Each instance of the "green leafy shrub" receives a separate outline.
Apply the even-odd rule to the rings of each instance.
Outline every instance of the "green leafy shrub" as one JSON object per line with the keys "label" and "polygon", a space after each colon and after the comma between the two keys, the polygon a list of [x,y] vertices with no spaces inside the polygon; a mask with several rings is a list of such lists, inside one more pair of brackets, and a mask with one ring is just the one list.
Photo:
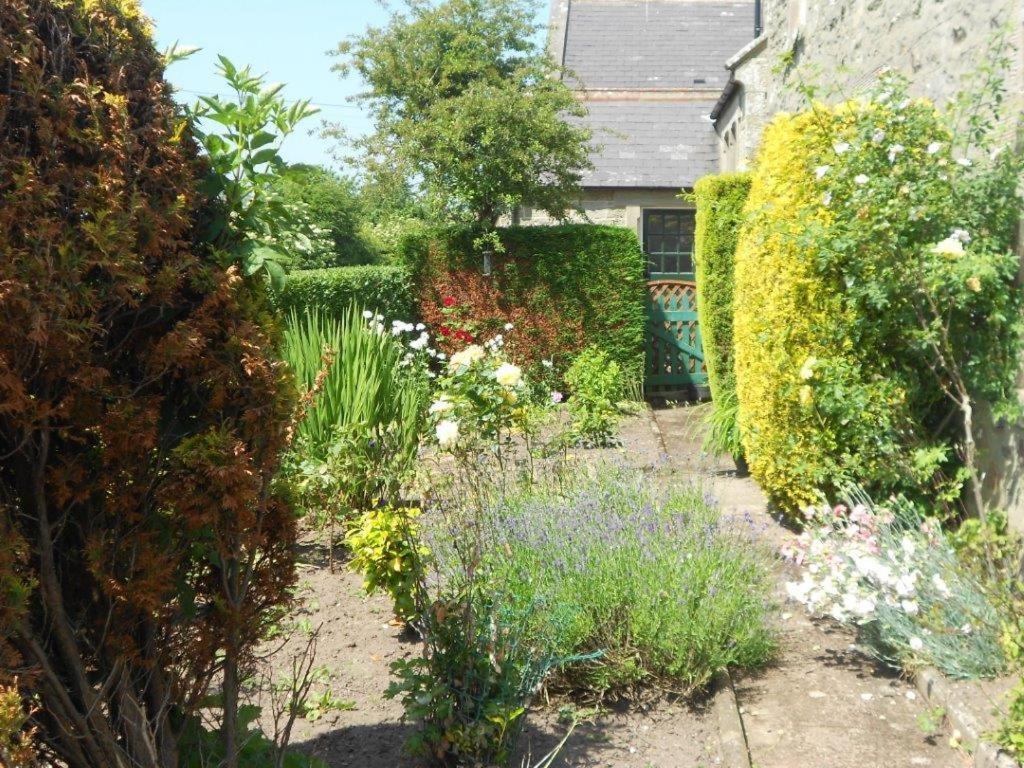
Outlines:
{"label": "green leafy shrub", "polygon": [[1024,680],[1021,680],[1013,690],[1011,694],[1008,710],[1003,714],[998,730],[995,735],[996,743],[1013,757],[1019,759],[1024,756]]}
{"label": "green leafy shrub", "polygon": [[306,206],[300,202],[287,203],[281,191],[284,162],[280,155],[280,144],[302,121],[318,111],[305,100],[286,102],[281,95],[281,86],[268,86],[264,76],[254,75],[250,67],[238,68],[222,54],[218,59],[218,72],[232,96],[226,98],[216,94],[202,97],[188,111],[191,130],[206,152],[209,167],[203,190],[212,198],[211,215],[205,235],[213,247],[213,253],[224,266],[239,264],[245,276],[264,272],[276,288],[285,282],[286,266],[317,249],[321,236],[307,215]]}
{"label": "green leafy shrub", "polygon": [[327,317],[342,318],[353,303],[389,318],[411,319],[415,316],[412,284],[408,271],[399,266],[383,265],[361,265],[355,266],[299,271],[290,274],[287,281],[274,295],[275,306],[285,315],[293,312],[302,313],[315,311]]}
{"label": "green leafy shrub", "polygon": [[735,257],[735,367],[742,441],[752,473],[774,503],[790,514],[849,483],[860,483],[880,499],[895,491],[934,505],[957,500],[964,480],[969,480],[980,508],[970,408],[975,398],[985,398],[1002,413],[1013,413],[1021,320],[1018,260],[1011,250],[1020,204],[1016,188],[1021,157],[1010,152],[977,151],[977,160],[956,160],[953,144],[978,146],[981,139],[956,136],[930,102],[906,98],[905,83],[889,75],[870,98],[829,108],[816,103],[800,115],[779,115],[766,130],[753,176],[745,225]]}
{"label": "green leafy shrub", "polygon": [[376,259],[375,250],[363,233],[364,208],[354,181],[325,168],[311,165],[295,164],[287,167],[281,174],[280,193],[284,203],[302,206],[311,225],[327,236],[314,243],[312,248],[298,256],[293,264],[294,269],[308,270],[373,263]]}
{"label": "green leafy shrub", "polygon": [[955,549],[960,561],[984,587],[1000,618],[1001,628],[1000,642],[1004,653],[1011,664],[1018,667],[1024,664],[1024,537],[1009,527],[1006,515],[1000,512],[990,512],[985,519],[974,518],[963,521],[957,530],[949,534],[950,542]]}
{"label": "green leafy shrub", "polygon": [[420,580],[424,560],[430,552],[419,543],[419,534],[416,520],[419,510],[385,506],[365,511],[350,528],[346,536],[346,543],[353,555],[349,565],[364,576],[364,588],[368,593],[381,588],[393,599],[395,615],[406,621],[415,615],[415,589]]}
{"label": "green leafy shrub", "polygon": [[705,444],[706,449],[714,453],[742,457],[742,447],[737,419],[738,405],[735,389],[733,326],[734,260],[738,240],[744,218],[743,211],[750,188],[750,176],[747,172],[704,177],[695,184],[692,198],[696,205],[695,254],[698,313],[713,405],[710,427]]}
{"label": "green leafy shrub", "polygon": [[562,375],[573,358],[588,344],[598,347],[619,365],[628,379],[642,379],[645,309],[644,258],[634,232],[623,228],[587,225],[568,225],[553,227],[514,227],[498,231],[502,250],[493,256],[493,274],[483,276],[481,251],[474,243],[473,230],[462,227],[441,227],[405,238],[401,248],[402,259],[413,274],[420,317],[439,333],[438,343],[449,353],[458,347],[452,336],[445,336],[447,306],[459,306],[471,325],[467,328],[477,340],[502,333],[510,355],[524,367],[530,379],[543,380],[548,373],[542,362],[548,360],[555,375]]}
{"label": "green leafy shrub", "polygon": [[589,446],[606,446],[614,441],[620,414],[618,403],[624,399],[626,383],[621,367],[602,350],[593,346],[587,346],[576,358],[564,377],[570,392],[568,407],[571,418],[571,435],[576,441]]}
{"label": "green leafy shrub", "polygon": [[418,626],[424,637],[424,655],[392,663],[391,670],[396,679],[385,694],[390,698],[401,698],[407,716],[419,722],[421,727],[408,745],[412,754],[430,757],[443,766],[503,766],[509,763],[525,721],[527,707],[543,680],[556,664],[548,649],[528,634],[536,606],[520,603],[494,582],[485,584],[480,562],[445,582],[421,615]]}

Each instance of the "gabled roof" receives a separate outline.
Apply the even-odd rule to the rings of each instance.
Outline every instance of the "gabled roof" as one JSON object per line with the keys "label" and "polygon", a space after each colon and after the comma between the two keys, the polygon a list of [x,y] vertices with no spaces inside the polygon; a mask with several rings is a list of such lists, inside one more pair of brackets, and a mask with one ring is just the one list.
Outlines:
{"label": "gabled roof", "polygon": [[692,186],[697,179],[718,169],[718,139],[709,116],[730,76],[725,62],[754,37],[754,0],[551,0],[552,53],[572,74],[565,82],[579,93],[591,113],[581,121],[594,131],[594,143],[603,148],[591,154],[595,168],[583,178],[584,187],[678,188]]}
{"label": "gabled roof", "polygon": [[632,101],[600,101],[587,103],[589,114],[582,122],[594,131],[593,141],[601,150],[592,154],[593,169],[584,175],[583,186],[594,188],[674,188],[691,187],[698,178],[718,171],[718,153],[717,136],[708,117],[715,100],[685,101]]}
{"label": "gabled roof", "polygon": [[722,89],[729,78],[725,62],[754,37],[754,3],[749,0],[572,0],[568,4],[562,62],[576,77],[568,82],[572,87],[582,89]]}

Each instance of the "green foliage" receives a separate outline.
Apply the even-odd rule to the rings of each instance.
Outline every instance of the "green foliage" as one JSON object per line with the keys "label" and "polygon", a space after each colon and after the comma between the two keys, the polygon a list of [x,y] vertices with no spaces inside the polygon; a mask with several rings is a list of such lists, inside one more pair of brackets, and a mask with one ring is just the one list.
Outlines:
{"label": "green foliage", "polygon": [[644,258],[634,232],[623,228],[587,225],[569,225],[554,227],[516,227],[499,230],[503,252],[494,254],[492,276],[483,276],[480,253],[474,248],[472,232],[464,227],[441,227],[403,241],[401,255],[413,274],[421,318],[442,335],[438,342],[449,352],[455,349],[443,339],[446,299],[461,309],[469,324],[466,329],[479,339],[503,333],[510,356],[522,365],[530,378],[539,381],[562,375],[573,358],[589,343],[602,350],[621,367],[628,381],[642,378],[645,307]]}
{"label": "green foliage", "polygon": [[525,0],[406,0],[404,12],[396,13],[385,28],[372,28],[356,39],[340,44],[339,53],[346,58],[337,69],[359,73],[369,87],[362,97],[376,120],[376,133],[357,143],[364,152],[370,176],[397,175],[404,180],[420,180],[424,198],[435,214],[492,227],[499,217],[524,202],[562,217],[579,197],[581,171],[588,167],[589,132],[564,118],[586,112],[559,76],[559,71],[537,41],[533,10]]}
{"label": "green foliage", "polygon": [[[706,685],[719,668],[754,668],[770,659],[775,644],[768,623],[771,583],[767,553],[757,541],[752,521],[727,521],[692,487],[662,493],[637,473],[600,466],[576,474],[576,480],[529,486],[495,501],[480,518],[482,557],[481,590],[515,606],[536,606],[521,626],[523,645],[546,649],[553,658],[576,661],[559,666],[558,686],[597,697],[631,695],[651,686],[689,694]],[[431,537],[440,565],[458,559],[442,531]]]}
{"label": "green foliage", "polygon": [[1008,709],[1003,715],[997,732],[995,736],[997,744],[1012,756],[1019,759],[1024,755],[1024,678],[1017,685],[1012,692]]}
{"label": "green foliage", "polygon": [[423,562],[430,552],[419,542],[419,533],[416,521],[419,510],[384,506],[368,510],[351,526],[346,536],[346,543],[352,554],[350,566],[364,576],[364,588],[368,593],[379,589],[384,591],[393,599],[395,615],[407,621],[415,616],[415,590],[422,577]]}
{"label": "green foliage", "polygon": [[750,469],[773,501],[789,513],[850,482],[863,483],[872,495],[883,497],[895,491],[934,505],[956,500],[965,477],[978,487],[970,425],[972,399],[985,398],[1000,412],[1013,411],[1021,322],[1020,291],[1014,282],[1019,262],[1011,250],[1020,203],[1016,187],[1022,159],[1015,153],[979,151],[975,160],[957,160],[950,149],[957,139],[930,102],[906,98],[904,82],[889,75],[869,99],[829,108],[816,103],[799,116],[779,115],[765,133],[747,205],[748,219],[737,251],[734,324],[739,421]]}
{"label": "green foliage", "polygon": [[572,420],[570,430],[575,441],[588,446],[606,446],[614,441],[620,414],[617,404],[625,397],[625,381],[621,367],[602,350],[593,346],[587,346],[576,358],[566,373],[565,381],[570,393],[568,407]]}
{"label": "green foliage", "polygon": [[310,227],[326,237],[315,238],[307,252],[297,254],[293,265],[295,269],[305,270],[373,263],[377,259],[374,247],[363,235],[365,214],[364,206],[354,182],[328,169],[312,165],[296,164],[281,170],[280,195],[285,205],[303,211]]}
{"label": "green foliage", "polygon": [[414,299],[412,283],[408,271],[400,266],[365,265],[291,272],[287,281],[273,296],[275,304],[283,314],[317,312],[327,317],[342,318],[354,303],[389,318],[412,318],[414,314]]}
{"label": "green foliage", "polygon": [[402,700],[406,715],[422,725],[407,745],[413,754],[428,757],[439,764],[469,768],[476,766],[505,766],[511,759],[532,697],[554,664],[544,647],[525,634],[535,607],[518,603],[495,583],[485,589],[482,573],[474,570],[472,577],[449,580],[419,621],[425,640],[425,655],[392,663],[391,668],[394,679],[385,696]]}
{"label": "green foliage", "polygon": [[205,150],[209,161],[209,172],[203,190],[216,203],[206,236],[224,265],[239,264],[246,276],[265,271],[276,288],[284,283],[286,264],[299,254],[312,250],[310,235],[314,235],[303,209],[287,205],[280,192],[280,178],[285,165],[280,155],[280,142],[296,129],[299,123],[317,112],[307,101],[298,101],[290,105],[281,96],[282,85],[266,85],[264,77],[254,75],[249,67],[238,69],[227,57],[219,56],[218,71],[234,96],[228,100],[218,95],[202,97],[188,112],[195,136]]}
{"label": "green foliage", "polygon": [[975,518],[963,521],[958,529],[949,535],[950,542],[956,550],[959,560],[983,586],[1000,619],[1001,625],[1001,645],[1008,660],[1014,666],[1024,666],[1024,537],[1009,527],[1006,515],[1000,512],[990,512],[984,520]]}
{"label": "green foliage", "polygon": [[304,315],[290,314],[284,334],[283,355],[309,401],[297,428],[297,450],[304,473],[335,489],[347,506],[353,509],[367,509],[381,499],[396,499],[402,482],[413,468],[423,422],[428,389],[423,371],[407,357],[405,345],[376,321],[368,322],[354,304],[340,321],[314,311]]}
{"label": "green foliage", "polygon": [[[282,753],[280,748],[259,729],[258,722],[261,712],[258,706],[248,705],[242,707],[239,712],[237,739],[237,768],[266,768],[279,765],[283,768],[326,768],[324,761],[295,752]],[[217,768],[227,763],[223,741],[219,732],[204,726],[198,717],[190,720],[185,727],[179,746],[180,752],[178,764],[179,768]]]}
{"label": "green foliage", "polygon": [[695,260],[699,319],[713,405],[705,448],[713,453],[743,456],[737,419],[738,405],[735,389],[733,326],[734,260],[743,217],[743,211],[750,188],[750,176],[747,172],[704,177],[695,184],[692,198],[696,204]]}

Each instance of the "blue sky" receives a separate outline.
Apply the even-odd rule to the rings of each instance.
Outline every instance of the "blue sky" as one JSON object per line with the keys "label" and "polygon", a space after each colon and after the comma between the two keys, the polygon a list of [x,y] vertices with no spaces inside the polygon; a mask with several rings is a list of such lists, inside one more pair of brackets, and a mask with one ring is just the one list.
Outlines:
{"label": "blue sky", "polygon": [[[389,9],[377,0],[141,0],[142,6],[155,23],[157,41],[161,50],[176,41],[204,49],[188,60],[174,64],[167,73],[183,101],[193,101],[197,93],[224,92],[215,72],[216,54],[223,53],[238,65],[251,64],[256,72],[266,73],[270,81],[286,83],[284,95],[290,99],[309,98],[323,110],[286,141],[283,151],[286,160],[338,166],[333,157],[336,141],[318,136],[323,121],[340,124],[353,135],[367,132],[372,124],[358,105],[347,103],[347,98],[361,90],[362,84],[356,77],[343,80],[330,69],[334,60],[326,54],[343,39],[363,31],[367,26],[387,23]],[[547,0],[537,0],[539,20],[546,23]]]}

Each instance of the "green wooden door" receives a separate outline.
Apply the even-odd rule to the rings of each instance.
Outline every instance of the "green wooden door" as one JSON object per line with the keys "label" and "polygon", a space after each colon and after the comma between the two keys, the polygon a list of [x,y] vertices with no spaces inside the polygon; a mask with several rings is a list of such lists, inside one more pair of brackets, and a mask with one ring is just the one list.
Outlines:
{"label": "green wooden door", "polygon": [[693,265],[694,212],[690,210],[645,210],[643,214],[643,248],[647,258],[647,274],[648,278],[645,391],[648,396],[679,396],[698,399],[706,394],[707,376],[697,315],[696,297],[697,293]]}

